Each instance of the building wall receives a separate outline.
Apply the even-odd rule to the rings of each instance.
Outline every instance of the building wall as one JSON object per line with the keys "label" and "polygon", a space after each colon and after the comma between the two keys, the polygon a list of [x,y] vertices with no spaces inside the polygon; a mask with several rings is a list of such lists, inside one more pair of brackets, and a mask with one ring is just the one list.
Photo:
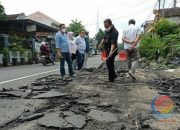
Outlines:
{"label": "building wall", "polygon": [[169,18],[166,18],[172,22],[177,23],[175,24],[180,24],[180,17],[173,17]]}

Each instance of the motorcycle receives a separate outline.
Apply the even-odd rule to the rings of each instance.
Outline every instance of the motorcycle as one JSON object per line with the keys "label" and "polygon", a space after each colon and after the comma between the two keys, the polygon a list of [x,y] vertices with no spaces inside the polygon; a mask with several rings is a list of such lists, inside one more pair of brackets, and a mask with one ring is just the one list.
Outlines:
{"label": "motorcycle", "polygon": [[52,53],[49,55],[42,55],[41,58],[41,64],[42,62],[43,66],[47,66],[48,64],[52,63],[52,65],[55,65],[54,58],[54,54]]}

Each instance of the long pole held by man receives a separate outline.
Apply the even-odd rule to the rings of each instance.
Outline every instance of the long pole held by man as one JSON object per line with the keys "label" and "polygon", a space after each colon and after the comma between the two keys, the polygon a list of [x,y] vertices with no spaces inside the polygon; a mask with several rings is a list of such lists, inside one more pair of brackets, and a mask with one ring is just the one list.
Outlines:
{"label": "long pole held by man", "polygon": [[[118,53],[117,49],[117,45],[118,39],[119,34],[117,30],[112,23],[111,19],[106,19],[104,22],[105,31],[105,35],[102,41],[99,46],[99,49],[104,43],[104,48],[106,53],[106,57],[108,57],[110,54],[110,58],[107,59],[106,63],[108,70],[109,83],[110,82],[114,82],[117,77],[116,72],[115,74],[114,64],[115,58]],[[116,50],[115,52],[113,51]]]}

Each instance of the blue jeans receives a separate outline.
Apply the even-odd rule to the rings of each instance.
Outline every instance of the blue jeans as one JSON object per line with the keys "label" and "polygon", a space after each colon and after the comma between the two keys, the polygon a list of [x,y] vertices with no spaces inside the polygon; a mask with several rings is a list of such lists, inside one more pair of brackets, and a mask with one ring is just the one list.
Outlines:
{"label": "blue jeans", "polygon": [[60,70],[61,76],[64,76],[66,74],[65,71],[65,60],[67,62],[69,71],[69,75],[72,76],[73,74],[72,61],[69,53],[62,53],[62,57],[63,57],[60,61]]}
{"label": "blue jeans", "polygon": [[78,51],[77,52],[77,62],[78,70],[81,70],[83,66],[84,60],[84,54],[83,54]]}

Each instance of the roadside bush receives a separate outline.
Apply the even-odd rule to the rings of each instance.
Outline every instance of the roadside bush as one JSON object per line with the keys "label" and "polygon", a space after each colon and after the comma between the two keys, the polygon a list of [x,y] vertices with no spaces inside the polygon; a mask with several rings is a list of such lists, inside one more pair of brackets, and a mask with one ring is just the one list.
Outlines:
{"label": "roadside bush", "polygon": [[175,34],[176,32],[177,25],[174,23],[170,22],[170,21],[165,19],[161,19],[160,21],[159,19],[159,22],[155,24],[155,33],[161,37],[163,37],[170,34]]}
{"label": "roadside bush", "polygon": [[176,24],[164,19],[162,19],[156,24],[155,25],[155,35],[152,36],[147,34],[142,37],[140,48],[140,56],[152,61],[152,60],[156,60],[157,61],[159,57],[165,61],[160,61],[166,64],[169,64],[174,58],[179,57],[180,57],[180,25],[176,25]]}
{"label": "roadside bush", "polygon": [[147,35],[143,36],[141,41],[140,48],[140,56],[143,57],[144,57],[149,60],[157,60],[158,58],[159,57],[163,57],[164,53],[165,45],[163,41],[161,41],[161,39],[159,37],[155,38],[150,35]]}

